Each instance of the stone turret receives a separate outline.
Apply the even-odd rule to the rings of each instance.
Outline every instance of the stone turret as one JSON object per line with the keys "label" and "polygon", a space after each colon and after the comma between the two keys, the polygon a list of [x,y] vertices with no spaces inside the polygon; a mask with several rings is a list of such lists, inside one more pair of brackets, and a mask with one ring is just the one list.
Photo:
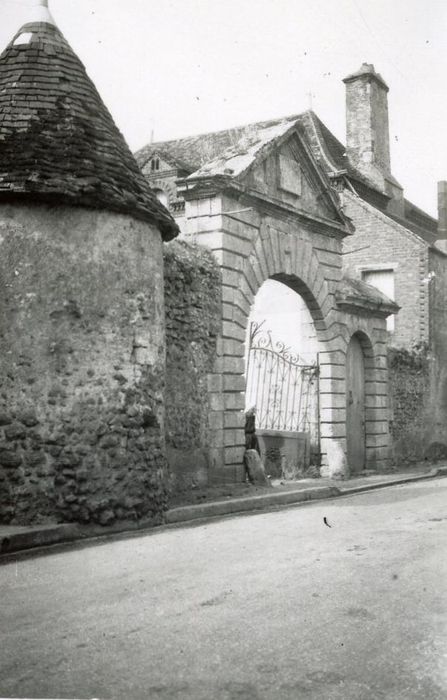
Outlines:
{"label": "stone turret", "polygon": [[54,23],[45,0],[39,0],[31,9],[32,20],[21,28],[0,58],[0,140],[1,144],[0,179],[0,200],[13,194],[23,199],[30,196],[35,200],[96,207],[126,213],[159,226],[165,239],[169,239],[177,235],[177,227],[169,214],[151,191],[127,145],[80,61]]}
{"label": "stone turret", "polygon": [[0,59],[0,358],[0,522],[23,523],[52,520],[110,523],[117,519],[160,518],[166,503],[164,439],[164,362],[165,352],[162,239],[169,240],[177,234],[176,223],[150,190],[124,140],[81,63],[55,24],[43,0],[30,7],[30,20],[17,33]]}

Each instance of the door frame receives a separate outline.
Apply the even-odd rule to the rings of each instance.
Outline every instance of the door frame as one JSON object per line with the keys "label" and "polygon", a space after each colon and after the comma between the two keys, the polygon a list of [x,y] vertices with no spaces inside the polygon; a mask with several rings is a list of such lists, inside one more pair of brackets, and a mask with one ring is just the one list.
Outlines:
{"label": "door frame", "polygon": [[[365,417],[366,405],[366,360],[364,347],[361,336],[355,332],[350,339],[346,353],[346,388],[345,392],[346,400],[346,456],[350,473],[359,473],[366,468],[366,422]],[[359,363],[356,370],[355,362]]]}

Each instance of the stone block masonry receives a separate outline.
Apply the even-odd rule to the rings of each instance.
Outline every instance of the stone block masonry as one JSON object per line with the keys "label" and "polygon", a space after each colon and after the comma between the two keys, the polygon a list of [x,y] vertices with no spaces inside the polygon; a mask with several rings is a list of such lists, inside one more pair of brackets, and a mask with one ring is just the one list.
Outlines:
{"label": "stone block masonry", "polygon": [[[386,364],[384,360],[385,346],[381,347],[380,341],[385,333],[385,320],[363,309],[354,314],[339,310],[335,297],[342,276],[341,241],[293,220],[285,220],[273,212],[261,215],[255,206],[242,208],[237,199],[225,194],[219,198],[186,201],[185,215],[188,221],[194,221],[196,244],[210,247],[221,273],[221,298],[216,296],[216,350],[208,378],[208,403],[205,396],[202,405],[210,408],[209,426],[208,477],[212,482],[244,479],[243,455],[245,448],[243,413],[245,400],[244,349],[251,305],[265,280],[272,279],[281,282],[302,296],[312,315],[318,340],[321,375],[319,400],[322,474],[326,476],[346,476],[349,472],[346,455],[346,350],[352,335],[361,331],[370,340],[371,353],[365,360],[367,383],[365,390],[371,411],[366,430],[366,467],[385,469],[387,465],[387,450],[389,442],[388,421],[377,413],[381,408],[382,391],[387,406]],[[180,410],[173,394],[167,401],[167,412]],[[175,424],[183,427],[189,423],[186,415],[184,420],[175,419]],[[182,368],[178,368],[176,386],[180,386]],[[170,345],[168,339],[168,384]],[[200,225],[200,211],[204,220]],[[379,433],[380,443],[375,439]]]}
{"label": "stone block masonry", "polygon": [[0,206],[0,522],[29,523],[56,520],[109,524],[116,520],[150,518],[159,521],[167,503],[163,394],[165,355],[162,244],[158,229],[124,215],[70,207],[25,206],[11,204]]}

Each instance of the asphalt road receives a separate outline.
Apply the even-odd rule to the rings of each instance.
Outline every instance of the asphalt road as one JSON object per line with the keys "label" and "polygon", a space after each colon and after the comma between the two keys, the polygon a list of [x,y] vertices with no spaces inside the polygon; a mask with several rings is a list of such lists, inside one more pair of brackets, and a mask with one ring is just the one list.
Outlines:
{"label": "asphalt road", "polygon": [[51,698],[122,698],[214,700],[294,699],[343,700],[446,700],[447,690],[447,479],[438,479],[267,513],[228,519],[63,550],[35,557],[20,557],[0,567],[0,697]]}

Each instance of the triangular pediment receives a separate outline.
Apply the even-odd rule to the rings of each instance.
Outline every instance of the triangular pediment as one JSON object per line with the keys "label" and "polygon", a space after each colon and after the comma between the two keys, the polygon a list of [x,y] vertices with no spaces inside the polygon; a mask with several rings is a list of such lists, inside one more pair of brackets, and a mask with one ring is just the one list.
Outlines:
{"label": "triangular pediment", "polygon": [[293,130],[282,140],[271,145],[267,153],[263,152],[239,178],[248,187],[271,199],[311,215],[321,217],[339,222],[344,220],[336,192],[331,188],[331,184],[297,131]]}

